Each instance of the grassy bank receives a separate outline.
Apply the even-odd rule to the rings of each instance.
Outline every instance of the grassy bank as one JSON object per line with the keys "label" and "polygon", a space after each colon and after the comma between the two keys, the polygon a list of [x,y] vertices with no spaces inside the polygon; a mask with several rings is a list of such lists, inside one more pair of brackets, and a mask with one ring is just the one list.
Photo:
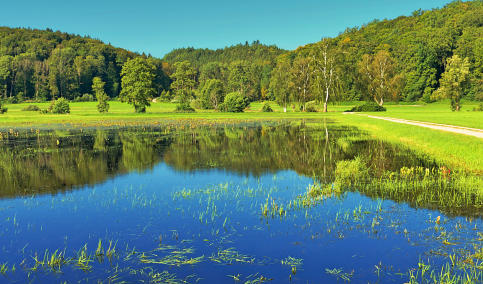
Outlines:
{"label": "grassy bank", "polygon": [[410,125],[401,124],[387,121],[370,118],[363,116],[346,114],[331,117],[340,123],[355,126],[366,131],[373,137],[390,142],[404,145],[414,150],[425,154],[439,162],[449,166],[478,174],[483,174],[483,167],[481,157],[483,157],[483,141],[479,138],[446,132]]}

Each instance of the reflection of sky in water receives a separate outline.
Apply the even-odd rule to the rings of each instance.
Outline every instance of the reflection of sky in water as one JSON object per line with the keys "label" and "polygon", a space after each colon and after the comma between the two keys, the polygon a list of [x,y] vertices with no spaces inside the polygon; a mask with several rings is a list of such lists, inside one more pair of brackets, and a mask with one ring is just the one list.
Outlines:
{"label": "reflection of sky in water", "polygon": [[[119,258],[114,260],[112,266],[107,261],[102,264],[95,262],[91,273],[85,273],[70,266],[63,268],[64,274],[32,273],[31,278],[41,282],[88,279],[92,282],[99,279],[104,280],[113,275],[118,275],[120,280],[146,279],[147,275],[135,274],[122,268],[142,269],[148,267],[160,272],[166,270],[180,278],[195,274],[193,282],[199,277],[201,283],[233,282],[227,275],[241,274],[241,280],[250,280],[249,275],[257,274],[274,279],[274,283],[287,282],[292,268],[280,262],[289,256],[303,259],[303,265],[299,267],[292,280],[297,283],[336,281],[336,276],[326,273],[325,269],[341,268],[344,273],[353,273],[352,280],[356,282],[376,281],[375,265],[380,265],[384,271],[380,276],[383,282],[394,280],[399,283],[407,279],[397,275],[417,266],[419,259],[428,259],[430,250],[471,248],[470,241],[476,242],[478,230],[472,228],[483,225],[481,219],[469,223],[463,218],[442,218],[442,227],[446,228],[455,246],[444,246],[438,237],[442,230],[434,231],[435,219],[440,212],[410,208],[404,204],[373,200],[355,193],[347,193],[340,199],[335,198],[308,209],[289,211],[284,218],[262,219],[261,208],[269,196],[279,204],[286,204],[304,192],[311,179],[297,175],[293,170],[259,176],[242,176],[222,170],[210,170],[187,172],[178,171],[163,163],[158,163],[153,169],[121,175],[94,186],[62,194],[0,200],[1,244],[0,261],[20,264],[25,258],[25,263],[31,266],[35,252],[42,256],[45,249],[52,251],[66,248],[66,255],[74,255],[85,243],[93,253],[99,239],[116,241]],[[194,248],[195,252],[190,257],[204,256],[203,262],[195,265],[172,266],[140,263],[138,256],[125,260],[126,253],[135,247],[137,251],[148,252],[160,246],[160,235],[162,245],[175,245],[179,248]],[[230,265],[221,265],[208,258],[222,249],[232,248],[255,259],[253,264],[234,262]],[[4,279],[23,282],[27,274],[17,265],[17,272],[8,274]],[[184,189],[192,190],[191,197],[183,198],[175,195]],[[199,193],[197,189],[215,188],[212,193]],[[440,263],[441,257],[431,257],[431,262]],[[453,230],[458,222],[463,225],[462,230]],[[215,185],[228,183],[226,189]],[[372,228],[374,217],[379,224]],[[376,213],[380,203],[383,211]],[[164,252],[157,252],[159,259]]]}

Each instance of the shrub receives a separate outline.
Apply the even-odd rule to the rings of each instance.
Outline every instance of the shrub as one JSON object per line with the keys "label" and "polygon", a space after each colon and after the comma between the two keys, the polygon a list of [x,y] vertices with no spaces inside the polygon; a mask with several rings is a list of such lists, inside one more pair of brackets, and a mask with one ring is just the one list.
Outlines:
{"label": "shrub", "polygon": [[97,105],[98,112],[103,113],[107,113],[108,111],[110,106],[109,105],[106,100],[101,100]]}
{"label": "shrub", "polygon": [[70,108],[69,104],[67,100],[63,98],[60,98],[55,101],[53,101],[49,107],[48,112],[50,112],[56,114],[63,114],[70,113]]}
{"label": "shrub", "polygon": [[202,101],[200,99],[196,99],[192,101],[191,106],[195,109],[203,109],[204,107]]}
{"label": "shrub", "polygon": [[248,100],[240,93],[238,92],[233,92],[228,94],[227,94],[222,105],[221,103],[219,109],[220,111],[229,112],[243,112],[243,111],[249,104]]}
{"label": "shrub", "polygon": [[306,112],[317,112],[316,105],[317,104],[313,101],[309,101],[311,102],[307,102],[305,108]]}
{"label": "shrub", "polygon": [[8,109],[2,105],[2,103],[0,100],[0,114],[6,113]]}
{"label": "shrub", "polygon": [[41,109],[36,105],[29,105],[23,108],[22,107],[22,111],[40,111]]}
{"label": "shrub", "polygon": [[16,102],[18,103],[22,103],[24,100],[24,94],[23,92],[19,92],[16,96]]}
{"label": "shrub", "polygon": [[176,107],[175,111],[178,112],[193,112],[196,110],[187,102],[181,102],[177,104]]}
{"label": "shrub", "polygon": [[73,100],[76,102],[90,102],[94,101],[94,96],[90,94],[87,93],[77,97]]}
{"label": "shrub", "polygon": [[16,96],[11,96],[13,97],[9,97],[4,101],[8,104],[14,104],[18,103],[18,100]]}
{"label": "shrub", "polygon": [[273,110],[267,101],[266,104],[265,102],[262,108],[262,112],[273,112]]}
{"label": "shrub", "polygon": [[146,111],[146,106],[144,105],[134,105],[135,111],[135,113],[145,113]]}
{"label": "shrub", "polygon": [[366,103],[362,105],[353,107],[349,112],[379,112],[386,111],[386,108],[383,107],[373,102],[369,102],[371,103]]}

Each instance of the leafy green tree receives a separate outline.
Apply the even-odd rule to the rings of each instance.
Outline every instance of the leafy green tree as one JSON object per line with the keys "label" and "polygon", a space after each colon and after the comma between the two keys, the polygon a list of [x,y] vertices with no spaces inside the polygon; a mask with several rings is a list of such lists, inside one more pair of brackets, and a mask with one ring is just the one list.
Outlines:
{"label": "leafy green tree", "polygon": [[210,79],[205,81],[200,91],[199,98],[201,105],[202,109],[217,109],[219,105],[223,102],[225,93],[224,94],[224,90],[223,81],[216,79]]}
{"label": "leafy green tree", "polygon": [[49,86],[53,97],[65,97],[70,99],[74,98],[74,93],[78,85],[76,83],[75,72],[73,68],[73,64],[75,55],[75,51],[69,47],[67,48],[56,48],[49,59]]}
{"label": "leafy green tree", "polygon": [[58,99],[54,101],[53,100],[51,104],[49,107],[48,112],[50,112],[56,114],[66,114],[70,113],[70,108],[68,100],[66,100],[66,99],[62,97]]}
{"label": "leafy green tree", "polygon": [[34,72],[32,77],[34,88],[34,97],[33,97],[36,101],[43,100],[47,100],[50,96],[48,76],[48,66],[47,62],[43,61],[36,61],[34,67]]}
{"label": "leafy green tree", "polygon": [[2,105],[2,101],[0,99],[0,114],[6,113],[8,110],[7,108]]}
{"label": "leafy green tree", "polygon": [[313,59],[313,82],[315,87],[318,91],[319,95],[319,101],[324,101],[324,107],[323,111],[327,113],[327,106],[329,99],[329,95],[335,87],[336,76],[336,58],[335,49],[329,48],[330,43],[330,39],[325,39],[316,45],[312,53]]}
{"label": "leafy green tree", "polygon": [[107,102],[109,98],[106,93],[104,89],[105,84],[100,77],[93,77],[92,89],[94,92],[98,102],[97,108],[100,113],[108,112],[109,108],[109,104]]}
{"label": "leafy green tree", "polygon": [[121,85],[122,89],[120,95],[122,101],[133,105],[136,113],[141,113],[146,111],[146,107],[150,105],[150,101],[156,94],[154,83],[156,68],[149,60],[140,57],[129,60],[124,64],[121,73],[122,78]]}
{"label": "leafy green tree", "polygon": [[287,104],[290,103],[291,96],[290,95],[291,86],[290,75],[291,67],[290,58],[285,55],[281,55],[277,60],[276,67],[272,70],[270,80],[270,92],[273,93],[278,104],[283,107],[284,112],[288,111],[287,110]]}
{"label": "leafy green tree", "polygon": [[365,89],[367,96],[372,98],[377,103],[381,106],[383,105],[384,101],[394,94],[399,92],[401,86],[400,82],[401,78],[395,74],[395,63],[388,52],[385,50],[381,50],[373,56],[365,54],[359,63],[360,83],[363,89]]}
{"label": "leafy green tree", "polygon": [[13,59],[12,56],[6,55],[2,56],[0,56],[0,85],[3,96],[5,99],[7,96],[7,84],[11,74],[12,63]]}
{"label": "leafy green tree", "polygon": [[469,80],[469,70],[470,64],[468,58],[461,59],[457,54],[447,60],[446,69],[442,76],[440,80],[440,87],[435,93],[435,98],[449,98],[451,103],[451,109],[454,111],[459,111],[461,107],[461,99],[463,96],[467,87]]}
{"label": "leafy green tree", "polygon": [[243,112],[243,111],[249,104],[248,100],[241,93],[237,92],[233,92],[228,94],[227,94],[224,101],[220,106],[220,110],[222,111],[229,112]]}
{"label": "leafy green tree", "polygon": [[216,79],[224,81],[226,80],[227,73],[227,69],[225,65],[219,62],[210,62],[200,67],[200,77],[199,79],[201,83],[210,79]]}
{"label": "leafy green tree", "polygon": [[403,98],[407,101],[413,101],[418,99],[422,99],[426,102],[431,102],[431,95],[438,83],[437,78],[438,74],[438,70],[440,67],[439,59],[435,49],[427,44],[419,43],[416,53],[411,60],[416,61],[416,66],[406,71],[406,83],[404,91],[407,97]]}
{"label": "leafy green tree", "polygon": [[171,88],[174,89],[178,100],[177,111],[193,111],[192,107],[190,106],[190,102],[193,96],[193,92],[196,85],[196,77],[197,73],[195,69],[191,65],[190,61],[182,61],[174,64],[175,72],[171,76],[174,80],[172,84],[171,83]]}
{"label": "leafy green tree", "polygon": [[308,57],[299,57],[294,60],[291,71],[291,80],[294,88],[296,100],[302,105],[302,111],[306,111],[306,104],[311,98],[311,91],[310,93],[312,73],[311,68],[313,63],[312,59]]}
{"label": "leafy green tree", "polygon": [[250,86],[249,71],[250,66],[248,61],[236,61],[231,63],[229,67],[229,71],[228,86],[231,91],[238,92],[246,96],[248,92]]}

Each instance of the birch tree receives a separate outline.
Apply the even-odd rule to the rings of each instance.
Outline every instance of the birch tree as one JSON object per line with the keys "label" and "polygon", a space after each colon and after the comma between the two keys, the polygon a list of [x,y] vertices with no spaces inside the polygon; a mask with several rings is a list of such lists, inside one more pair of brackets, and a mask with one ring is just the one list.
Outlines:
{"label": "birch tree", "polygon": [[324,102],[324,108],[323,112],[327,112],[327,106],[329,98],[330,93],[335,84],[336,75],[335,64],[335,56],[334,52],[329,50],[329,39],[324,39],[321,43],[316,46],[312,56],[314,65],[313,63],[314,71],[313,69],[314,82],[317,87]]}
{"label": "birch tree", "polygon": [[292,66],[292,71],[291,73],[292,77],[292,81],[296,94],[297,101],[302,104],[302,109],[305,113],[306,107],[305,109],[306,104],[310,97],[310,87],[312,71],[311,72],[312,59],[309,57],[300,57],[295,59]]}
{"label": "birch tree", "polygon": [[397,88],[399,80],[395,73],[395,64],[389,53],[389,52],[382,50],[373,56],[366,54],[364,55],[359,63],[359,83],[366,92],[368,96],[372,98],[378,105],[382,106],[385,99],[395,92],[398,92]]}

